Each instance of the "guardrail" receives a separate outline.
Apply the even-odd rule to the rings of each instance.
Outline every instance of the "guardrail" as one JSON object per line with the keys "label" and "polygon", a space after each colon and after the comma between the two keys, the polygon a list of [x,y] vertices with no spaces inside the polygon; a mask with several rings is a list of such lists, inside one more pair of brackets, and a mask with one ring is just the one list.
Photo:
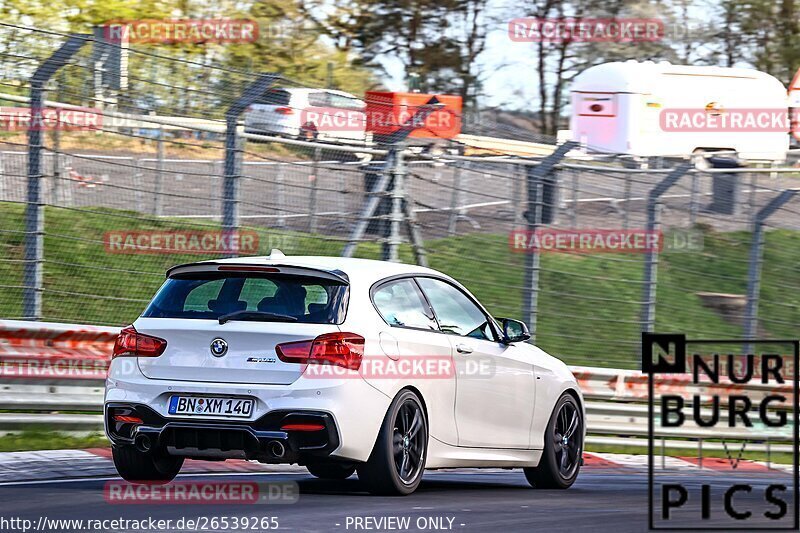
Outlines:
{"label": "guardrail", "polygon": [[[102,429],[103,386],[113,344],[120,328],[53,323],[0,320],[0,412],[0,433],[35,428],[43,428],[62,431],[97,431]],[[648,446],[647,376],[639,371],[588,367],[571,367],[586,398],[588,444]],[[755,430],[703,428],[688,422],[676,429],[660,429],[656,435],[660,448],[695,450],[725,450],[721,439],[760,441],[748,445],[749,449],[769,452],[792,452],[791,427],[783,427],[779,432],[765,426]],[[667,379],[659,379],[655,386],[657,390],[698,396],[703,403],[713,394],[730,389],[732,385],[692,384],[686,375]],[[749,383],[746,388],[749,398],[758,399],[769,393],[792,394],[792,385],[776,387]],[[706,417],[711,411],[704,406],[700,413]]]}
{"label": "guardrail", "polygon": [[[148,115],[121,112],[108,109],[91,109],[90,112],[101,117],[114,128],[131,128],[194,131],[202,131],[208,133],[225,134],[225,122],[221,120],[203,119],[193,117]],[[467,155],[483,155],[496,156],[500,154],[508,156],[543,157],[553,152],[555,146],[550,144],[511,140],[493,137],[464,134],[457,134],[453,140],[457,143],[463,145]],[[360,152],[383,156],[387,151],[371,142],[360,142],[349,139],[334,139],[327,139],[334,143],[337,150]],[[245,138],[256,140],[276,139],[271,135],[245,132],[244,124],[240,123],[237,129],[239,134]],[[68,110],[87,111],[84,107],[47,100],[43,103],[49,108]],[[29,104],[30,97],[0,93],[0,100]],[[282,143],[314,148],[320,145],[308,142],[281,138]],[[109,124],[105,124],[105,129],[109,129]]]}

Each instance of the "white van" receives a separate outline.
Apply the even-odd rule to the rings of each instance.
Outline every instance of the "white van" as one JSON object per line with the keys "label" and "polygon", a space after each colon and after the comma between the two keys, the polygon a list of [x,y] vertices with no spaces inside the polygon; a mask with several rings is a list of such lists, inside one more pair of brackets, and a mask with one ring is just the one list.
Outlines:
{"label": "white van", "polygon": [[[585,146],[588,151],[646,156],[681,156],[699,152],[734,150],[744,160],[784,161],[789,144],[789,127],[782,127],[775,118],[788,108],[786,89],[777,78],[752,69],[672,65],[668,62],[631,61],[613,62],[590,67],[576,77],[571,88],[571,138]],[[765,112],[771,120],[761,121]]]}

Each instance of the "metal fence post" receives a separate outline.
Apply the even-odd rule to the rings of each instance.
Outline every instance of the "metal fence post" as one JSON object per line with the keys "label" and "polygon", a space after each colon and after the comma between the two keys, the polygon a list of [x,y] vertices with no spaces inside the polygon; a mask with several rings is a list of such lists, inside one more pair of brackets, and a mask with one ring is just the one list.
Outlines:
{"label": "metal fence post", "polygon": [[631,180],[630,175],[626,173],[625,175],[624,192],[623,220],[623,229],[627,231],[629,224],[630,211],[631,197]]}
{"label": "metal fence post", "polygon": [[[750,251],[748,273],[747,295],[744,322],[744,337],[748,342],[756,338],[758,318],[757,316],[763,258],[763,249],[765,242],[765,237],[763,228],[765,220],[792,198],[800,189],[786,189],[778,196],[774,198],[765,206],[755,214],[753,222],[753,233]],[[747,342],[744,346],[744,354],[753,353],[753,343]]]}
{"label": "metal fence post", "polygon": [[0,152],[0,201],[5,201],[11,199],[6,197],[7,191],[6,182],[8,181],[8,177],[5,174],[4,160],[2,152]]}
{"label": "metal fence post", "polygon": [[317,230],[317,200],[319,184],[319,164],[321,157],[321,148],[317,147],[314,150],[311,175],[311,188],[309,198],[309,233],[315,233]]}
{"label": "metal fence post", "polygon": [[344,216],[346,210],[347,188],[346,178],[344,173],[337,175],[337,188],[338,192],[337,197],[337,205],[336,209],[339,213],[338,217],[339,216]]}
{"label": "metal fence post", "polygon": [[65,178],[65,182],[62,187],[63,205],[70,207],[73,205],[73,198],[72,194],[74,182],[71,176],[72,168],[72,160],[69,155],[63,154],[63,175]]}
{"label": "metal fence post", "polygon": [[61,162],[60,146],[61,134],[60,111],[57,119],[56,126],[53,132],[53,148],[52,152],[53,162],[53,178],[51,190],[51,203],[54,205],[59,205],[59,200],[62,170],[60,162]]}
{"label": "metal fence post", "polygon": [[512,186],[512,198],[511,203],[513,211],[513,218],[515,227],[518,227],[522,225],[524,221],[524,203],[522,191],[522,183],[527,173],[526,169],[524,165],[514,165],[511,173],[513,181]]}
{"label": "metal fence post", "polygon": [[691,177],[690,205],[689,214],[689,219],[690,227],[694,227],[697,218],[698,210],[698,201],[697,196],[699,193],[699,176],[698,172],[694,172]]}
{"label": "metal fence post", "polygon": [[[407,223],[409,237],[416,264],[424,267],[428,267],[427,252],[417,223],[416,214],[413,205],[413,200],[410,196],[408,189],[404,184],[403,206],[405,218]],[[403,179],[405,181],[405,173]]]}
{"label": "metal fence post", "polygon": [[448,236],[455,236],[457,228],[457,223],[460,217],[460,210],[459,208],[461,192],[461,167],[459,161],[454,161],[453,178],[453,187],[451,194],[450,210],[448,224]]}
{"label": "metal fence post", "polygon": [[[544,194],[543,180],[553,172],[555,165],[561,161],[569,151],[578,146],[577,142],[569,141],[557,147],[553,153],[545,157],[531,172],[527,173],[527,201],[528,207],[525,214],[528,235],[532,236],[536,231],[542,219],[543,198]],[[525,256],[525,263],[523,297],[523,316],[527,322],[531,335],[531,342],[535,344],[538,308],[539,274],[539,252],[535,247]]]}
{"label": "metal fence post", "polygon": [[400,262],[399,257],[399,247],[402,242],[401,233],[401,227],[404,217],[404,211],[403,204],[405,195],[404,191],[405,171],[404,167],[402,149],[398,148],[393,148],[394,154],[393,165],[390,171],[392,178],[393,185],[391,193],[392,205],[392,209],[390,217],[390,231],[387,243],[388,243],[387,251],[388,257],[384,258],[392,262]]}
{"label": "metal fence post", "polygon": [[573,169],[571,172],[572,177],[571,182],[572,195],[571,214],[571,228],[577,229],[578,225],[579,184],[579,180],[578,171]]}
{"label": "metal fence post", "polygon": [[30,100],[31,118],[28,130],[28,145],[27,200],[25,218],[25,235],[23,281],[23,317],[32,320],[40,320],[42,316],[42,306],[44,246],[44,207],[41,188],[42,177],[43,121],[44,94],[46,85],[51,78],[87,41],[89,35],[72,34],[58,50],[38,66],[31,79],[30,88]]}
{"label": "metal fence post", "polygon": [[757,180],[758,174],[754,172],[751,173],[750,186],[748,205],[748,215],[750,219],[751,223],[755,220],[757,205],[756,197],[757,189]]}
{"label": "metal fence post", "polygon": [[159,218],[162,214],[162,200],[163,178],[165,163],[164,132],[163,125],[160,125],[158,130],[156,171],[154,187],[153,208],[153,215]]}
{"label": "metal fence post", "polygon": [[[232,235],[239,226],[239,193],[238,188],[241,175],[241,155],[242,145],[237,133],[238,122],[241,115],[247,107],[255,102],[279,77],[274,74],[263,74],[245,89],[242,94],[228,109],[225,114],[226,120],[225,149],[224,175],[223,184],[222,225],[223,234]],[[224,255],[230,257],[238,255],[235,249]]]}
{"label": "metal fence post", "polygon": [[[643,292],[640,324],[643,332],[652,332],[654,327],[656,306],[657,268],[659,255],[657,248],[648,247],[645,258],[643,282]],[[660,230],[660,218],[661,202],[660,197],[682,177],[688,172],[692,165],[687,162],[677,167],[652,189],[648,195],[647,210],[647,234],[651,235]]]}
{"label": "metal fence post", "polygon": [[133,170],[132,185],[134,190],[134,194],[135,204],[139,209],[142,204],[143,200],[142,195],[142,175],[141,170],[140,163],[138,159],[132,156],[131,163]]}
{"label": "metal fence post", "polygon": [[286,216],[285,218],[286,208],[285,181],[284,174],[285,164],[278,161],[277,165],[276,188],[276,201],[278,205],[278,216],[276,222],[276,226],[279,228],[286,228]]}
{"label": "metal fence post", "polygon": [[[531,336],[531,343],[536,343],[538,316],[538,301],[540,266],[540,251],[533,247],[525,257],[524,285],[525,297],[523,303],[523,315],[528,325]],[[543,189],[541,181],[537,180],[533,183],[529,179],[528,188],[529,207],[527,214],[529,219],[527,230],[531,236],[536,231],[541,221],[543,203],[542,199]],[[534,190],[536,201],[534,205],[530,199]]]}

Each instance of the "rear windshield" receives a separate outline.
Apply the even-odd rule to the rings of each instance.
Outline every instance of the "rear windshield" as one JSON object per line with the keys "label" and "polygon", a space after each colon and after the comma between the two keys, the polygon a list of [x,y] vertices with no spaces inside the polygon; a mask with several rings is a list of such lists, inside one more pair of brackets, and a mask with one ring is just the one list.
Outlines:
{"label": "rear windshield", "polygon": [[284,90],[276,89],[269,89],[263,93],[255,103],[258,104],[267,105],[288,106],[290,102],[290,93]]}
{"label": "rear windshield", "polygon": [[258,311],[294,317],[300,323],[327,324],[339,324],[343,322],[347,305],[348,285],[317,277],[269,273],[202,272],[174,276],[166,281],[142,316],[153,318],[216,319],[221,316],[239,311]]}

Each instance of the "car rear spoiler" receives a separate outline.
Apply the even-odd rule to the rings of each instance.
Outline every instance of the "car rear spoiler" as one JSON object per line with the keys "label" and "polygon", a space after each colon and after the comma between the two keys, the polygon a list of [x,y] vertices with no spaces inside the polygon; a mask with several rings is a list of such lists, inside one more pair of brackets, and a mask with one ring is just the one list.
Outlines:
{"label": "car rear spoiler", "polygon": [[195,272],[209,271],[214,272],[220,271],[278,273],[310,276],[329,279],[349,286],[349,276],[340,270],[330,270],[306,266],[282,264],[268,264],[260,265],[249,263],[237,263],[208,261],[210,262],[191,263],[173,266],[166,271],[166,277],[170,278],[176,275]]}

